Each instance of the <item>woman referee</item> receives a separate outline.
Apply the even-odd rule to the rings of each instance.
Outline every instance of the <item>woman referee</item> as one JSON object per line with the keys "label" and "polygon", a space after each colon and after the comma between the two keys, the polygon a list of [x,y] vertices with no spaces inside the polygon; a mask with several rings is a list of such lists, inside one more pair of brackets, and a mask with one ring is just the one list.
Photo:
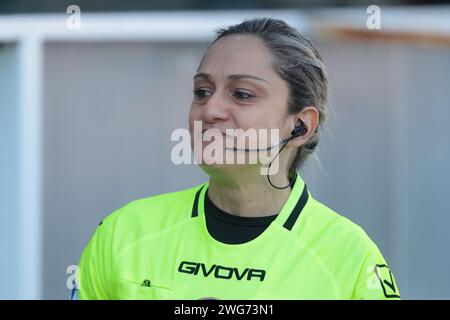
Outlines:
{"label": "woman referee", "polygon": [[[277,147],[278,170],[266,175],[261,174],[263,163],[228,164],[200,163],[201,167],[209,176],[209,181],[189,189],[133,201],[109,215],[100,224],[81,257],[77,279],[78,299],[399,299],[400,295],[392,273],[377,247],[360,227],[314,199],[296,170],[316,148],[326,117],[327,79],[321,57],[313,43],[283,21],[269,18],[257,18],[217,31],[217,36],[205,54],[194,77],[194,95],[189,117],[192,140],[199,138],[194,131],[195,122],[202,123],[201,139],[209,129],[218,131],[227,139],[229,129],[279,130],[280,142],[267,144],[267,148],[249,148],[247,144],[224,148],[224,153],[249,155]],[[209,143],[203,142],[202,147],[207,147]]]}

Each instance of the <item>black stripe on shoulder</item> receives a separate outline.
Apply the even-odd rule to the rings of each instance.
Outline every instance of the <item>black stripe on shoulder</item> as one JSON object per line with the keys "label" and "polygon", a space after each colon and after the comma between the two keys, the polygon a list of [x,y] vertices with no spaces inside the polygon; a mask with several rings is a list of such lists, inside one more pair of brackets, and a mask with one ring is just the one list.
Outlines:
{"label": "black stripe on shoulder", "polygon": [[305,183],[303,191],[295,207],[290,214],[288,218],[283,225],[286,229],[291,230],[293,230],[292,229],[300,214],[306,204],[309,197],[306,185]]}
{"label": "black stripe on shoulder", "polygon": [[197,217],[198,215],[198,202],[201,190],[202,190],[204,186],[202,186],[197,192],[195,196],[194,202],[192,210],[191,217]]}

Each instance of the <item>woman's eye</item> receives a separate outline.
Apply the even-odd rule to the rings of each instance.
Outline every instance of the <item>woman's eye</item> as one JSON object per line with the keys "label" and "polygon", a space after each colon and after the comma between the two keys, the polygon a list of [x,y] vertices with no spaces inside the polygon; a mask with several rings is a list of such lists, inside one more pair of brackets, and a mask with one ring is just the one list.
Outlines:
{"label": "woman's eye", "polygon": [[255,96],[253,96],[253,95],[244,91],[237,91],[232,95],[241,100],[247,100]]}
{"label": "woman's eye", "polygon": [[210,96],[210,92],[208,90],[202,89],[195,89],[194,91],[193,89],[194,96],[198,98],[205,98],[209,94]]}
{"label": "woman's eye", "polygon": [[[212,94],[209,90],[203,89],[194,89],[193,92],[195,97],[199,99],[202,99],[212,95]],[[232,94],[232,96],[233,96],[240,100],[247,100],[254,97],[254,95],[244,91],[237,91]]]}

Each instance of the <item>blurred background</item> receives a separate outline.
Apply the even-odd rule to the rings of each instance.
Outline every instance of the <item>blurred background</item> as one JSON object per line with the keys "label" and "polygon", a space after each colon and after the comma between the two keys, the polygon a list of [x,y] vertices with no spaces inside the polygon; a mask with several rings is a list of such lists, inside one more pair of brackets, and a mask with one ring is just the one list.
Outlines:
{"label": "blurred background", "polygon": [[[246,18],[268,16],[285,20],[316,43],[328,69],[330,80],[330,105],[335,115],[329,122],[316,154],[300,172],[315,198],[363,227],[380,249],[394,273],[403,299],[450,299],[450,186],[450,3],[443,1],[387,1],[377,2],[326,0],[252,0],[235,2],[220,0],[126,1],[41,1],[0,1],[0,299],[68,299],[69,293],[66,282],[99,221],[114,210],[135,199],[190,187],[206,181],[207,177],[196,165],[174,165],[171,160],[171,132],[177,128],[187,128],[187,117],[192,97],[192,77],[217,28],[241,22]],[[80,15],[69,7],[78,4]]]}

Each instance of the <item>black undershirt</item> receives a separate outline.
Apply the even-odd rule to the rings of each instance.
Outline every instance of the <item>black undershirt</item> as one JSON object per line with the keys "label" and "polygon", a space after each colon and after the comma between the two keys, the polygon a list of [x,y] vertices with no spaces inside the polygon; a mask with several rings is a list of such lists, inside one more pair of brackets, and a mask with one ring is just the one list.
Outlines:
{"label": "black undershirt", "polygon": [[277,216],[277,214],[260,217],[243,217],[231,214],[222,210],[215,205],[210,199],[207,192],[205,196],[205,203],[204,203],[206,223],[209,234],[215,239],[226,244],[239,244],[247,242],[259,236],[270,224]]}

